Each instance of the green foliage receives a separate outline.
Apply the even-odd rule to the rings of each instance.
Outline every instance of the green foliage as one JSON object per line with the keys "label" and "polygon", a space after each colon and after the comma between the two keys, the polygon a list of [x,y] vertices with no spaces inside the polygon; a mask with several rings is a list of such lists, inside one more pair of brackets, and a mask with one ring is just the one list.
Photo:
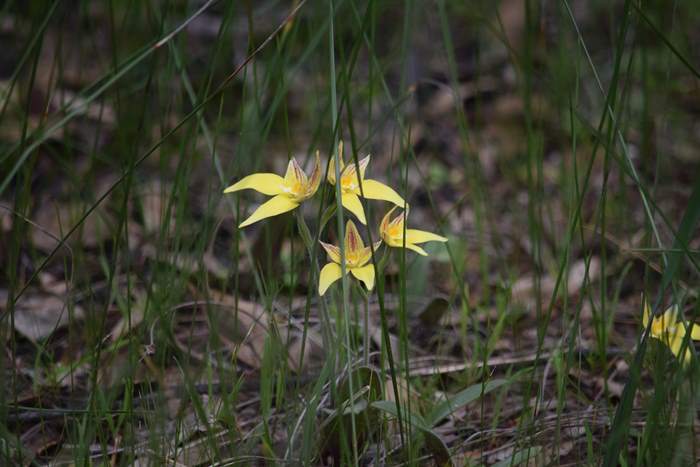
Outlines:
{"label": "green foliage", "polygon": [[[0,2],[0,382],[0,465],[77,464],[255,464],[334,465],[385,464],[523,465],[527,464],[694,465],[698,363],[691,336],[684,342],[693,356],[689,365],[680,364],[664,342],[640,325],[642,293],[657,314],[676,303],[687,325],[698,308],[699,143],[697,134],[700,10],[691,2],[521,2],[403,1],[359,0],[234,2],[165,0],[80,2]],[[236,227],[253,212],[260,197],[222,194],[223,188],[254,172],[281,172],[293,155],[308,172],[319,149],[324,173],[341,139],[352,162],[371,152],[373,176],[392,185],[409,204],[415,226],[450,238],[430,246],[428,261],[402,250],[371,255],[378,280],[372,294],[356,293],[347,278],[322,300],[315,293],[324,256],[318,239],[340,240],[349,217],[336,188],[322,182],[314,203],[243,230]],[[386,205],[364,203],[368,218],[380,219]],[[376,225],[360,232],[368,245],[379,239]]]}

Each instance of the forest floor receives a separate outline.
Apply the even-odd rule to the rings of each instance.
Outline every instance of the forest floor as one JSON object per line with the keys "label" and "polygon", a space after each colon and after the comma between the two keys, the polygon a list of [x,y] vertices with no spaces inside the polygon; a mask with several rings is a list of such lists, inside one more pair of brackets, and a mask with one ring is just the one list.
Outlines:
{"label": "forest floor", "polygon": [[[689,4],[657,2],[490,2],[344,0],[235,2],[201,1],[92,2],[0,3],[0,465],[255,465],[259,464],[364,465],[694,465],[700,459],[696,399],[698,369],[691,332],[681,339],[690,357],[676,359],[653,327],[643,327],[644,300],[657,314],[673,306],[687,327],[697,313],[700,192],[700,10]],[[341,139],[346,162],[372,155],[365,175],[391,186],[410,204],[409,226],[443,235],[448,241],[423,244],[428,256],[384,245],[376,251],[377,285],[369,293],[352,275],[318,296],[319,269],[329,261],[317,240],[339,245],[336,194],[324,175]],[[316,195],[294,211],[238,228],[266,197],[250,192],[223,195],[224,188],[255,172],[283,174],[291,156],[310,174],[318,149],[324,176]],[[391,204],[365,200],[367,228],[344,208],[343,217],[356,221],[366,244],[379,239],[379,222]]]}

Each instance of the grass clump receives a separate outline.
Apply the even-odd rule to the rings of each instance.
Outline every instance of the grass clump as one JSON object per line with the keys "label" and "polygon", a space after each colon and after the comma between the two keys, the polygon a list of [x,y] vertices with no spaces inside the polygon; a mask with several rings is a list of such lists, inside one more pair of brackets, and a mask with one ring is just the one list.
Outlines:
{"label": "grass clump", "polygon": [[700,75],[695,54],[700,16],[690,3],[625,2],[435,2],[362,0],[234,2],[200,1],[3,3],[0,7],[0,382],[0,465],[136,464],[221,465],[293,464],[312,465],[696,465],[696,433],[698,222],[700,215],[696,121]]}

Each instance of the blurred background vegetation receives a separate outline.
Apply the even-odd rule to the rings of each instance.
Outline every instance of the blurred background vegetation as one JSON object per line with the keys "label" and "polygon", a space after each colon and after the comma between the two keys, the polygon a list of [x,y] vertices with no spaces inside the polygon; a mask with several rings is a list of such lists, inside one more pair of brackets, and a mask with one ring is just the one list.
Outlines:
{"label": "blurred background vegetation", "polygon": [[[248,465],[269,464],[340,465],[695,465],[699,458],[696,409],[697,362],[681,366],[661,341],[648,339],[641,324],[642,296],[659,312],[676,303],[689,323],[696,316],[700,209],[700,10],[696,1],[626,1],[276,0],[4,1],[0,10],[0,465]],[[411,205],[410,225],[447,236],[448,244],[428,244],[429,259],[395,253],[378,290],[366,299],[353,288],[346,304],[339,289],[319,300],[315,290],[320,249],[308,255],[293,215],[278,216],[241,231],[237,226],[263,198],[255,194],[222,195],[223,188],[253,171],[282,173],[292,155],[309,171],[317,149],[324,168],[341,138],[347,159],[372,154],[371,177],[393,185]],[[335,219],[321,231],[321,205],[333,204],[333,188],[324,182],[315,203],[302,206],[313,238],[337,243]],[[388,207],[373,203],[364,237],[377,239],[377,224]],[[369,365],[361,358],[364,345],[372,351]],[[361,321],[366,306],[370,317],[366,330]]]}

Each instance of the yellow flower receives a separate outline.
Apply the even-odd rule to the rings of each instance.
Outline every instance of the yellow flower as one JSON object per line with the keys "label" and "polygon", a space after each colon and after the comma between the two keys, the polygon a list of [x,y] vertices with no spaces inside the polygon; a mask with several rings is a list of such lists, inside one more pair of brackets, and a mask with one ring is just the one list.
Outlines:
{"label": "yellow flower", "polygon": [[[686,324],[678,321],[678,305],[670,306],[662,315],[653,318],[650,331],[652,337],[661,341],[668,346],[674,355],[680,359],[680,355],[688,330]],[[645,329],[648,325],[651,314],[650,308],[645,299],[643,314],[643,325]],[[700,325],[695,324],[692,329],[690,338],[693,340],[700,340]],[[690,348],[686,347],[681,361],[685,364],[689,363],[692,353]]]}
{"label": "yellow flower", "polygon": [[[345,232],[344,247],[346,271],[348,271],[359,280],[363,282],[368,290],[373,290],[375,279],[375,273],[373,264],[367,264],[371,258],[371,250],[369,246],[365,247],[362,239],[354,223],[350,220],[347,221]],[[331,262],[325,265],[320,273],[319,286],[319,295],[323,296],[329,286],[342,277],[340,248],[334,245],[320,242],[323,247],[326,251]],[[380,246],[381,242],[375,242],[375,251]]]}
{"label": "yellow flower", "polygon": [[321,177],[320,158],[318,150],[315,157],[315,164],[311,176],[307,176],[294,158],[289,161],[288,167],[284,178],[272,173],[257,173],[245,177],[233,185],[225,189],[223,193],[230,193],[245,189],[252,189],[269,196],[274,197],[264,203],[247,219],[240,224],[240,229],[260,220],[290,211],[298,207],[301,203],[315,194],[319,186]]}
{"label": "yellow flower", "polygon": [[[361,223],[366,225],[366,219],[362,205],[359,197],[362,193],[366,199],[385,200],[393,203],[398,206],[403,207],[405,202],[401,196],[388,186],[378,181],[365,178],[365,171],[370,160],[370,155],[359,161],[359,171],[357,164],[353,163],[346,166],[342,160],[343,148],[342,140],[339,145],[341,201],[343,207],[347,209],[355,215]],[[336,178],[334,157],[330,159],[327,178],[332,185],[336,185]],[[360,182],[362,185],[362,192],[360,189]]]}
{"label": "yellow flower", "polygon": [[430,241],[446,242],[447,238],[441,236],[430,232],[414,229],[405,229],[405,246],[404,244],[404,222],[408,212],[399,215],[392,220],[390,220],[391,213],[397,208],[395,206],[385,215],[380,225],[380,235],[382,239],[388,246],[400,248],[403,247],[414,251],[423,256],[427,256],[427,254],[418,244]]}

